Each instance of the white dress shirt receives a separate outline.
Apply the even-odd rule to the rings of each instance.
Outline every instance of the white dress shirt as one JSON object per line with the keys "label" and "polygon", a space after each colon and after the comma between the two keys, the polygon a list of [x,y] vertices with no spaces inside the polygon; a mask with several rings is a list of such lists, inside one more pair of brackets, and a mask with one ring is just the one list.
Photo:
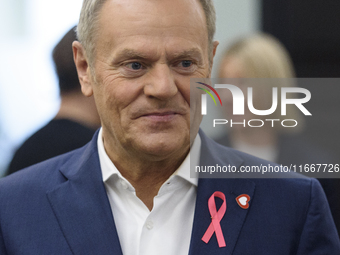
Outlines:
{"label": "white dress shirt", "polygon": [[198,178],[190,178],[190,154],[194,155],[196,159],[192,159],[198,165],[201,141],[198,134],[191,149],[191,151],[177,170],[161,187],[157,195],[153,201],[153,208],[151,212],[146,206],[137,196],[134,188],[121,174],[109,158],[104,148],[102,137],[102,131],[101,129],[98,138],[98,150],[103,180],[106,188],[121,246],[124,255],[188,255],[195,207]]}

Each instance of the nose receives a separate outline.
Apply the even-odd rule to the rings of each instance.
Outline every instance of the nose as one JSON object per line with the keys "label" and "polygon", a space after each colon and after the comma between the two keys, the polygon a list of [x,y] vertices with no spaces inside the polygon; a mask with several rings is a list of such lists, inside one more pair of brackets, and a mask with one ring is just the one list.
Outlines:
{"label": "nose", "polygon": [[146,84],[144,87],[144,93],[146,96],[156,98],[162,100],[166,100],[171,98],[177,94],[178,90],[175,80],[170,67],[166,64],[158,64],[149,72],[148,81],[147,79]]}

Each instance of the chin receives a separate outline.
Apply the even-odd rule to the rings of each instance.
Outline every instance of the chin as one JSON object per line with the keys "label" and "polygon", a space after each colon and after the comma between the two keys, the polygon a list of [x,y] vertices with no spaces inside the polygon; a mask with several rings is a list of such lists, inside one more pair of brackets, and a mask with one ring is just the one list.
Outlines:
{"label": "chin", "polygon": [[140,151],[149,156],[157,158],[165,158],[175,154],[180,154],[184,153],[188,150],[190,146],[190,142],[189,135],[187,136],[165,134],[152,134],[152,135],[138,139],[140,141],[136,144]]}

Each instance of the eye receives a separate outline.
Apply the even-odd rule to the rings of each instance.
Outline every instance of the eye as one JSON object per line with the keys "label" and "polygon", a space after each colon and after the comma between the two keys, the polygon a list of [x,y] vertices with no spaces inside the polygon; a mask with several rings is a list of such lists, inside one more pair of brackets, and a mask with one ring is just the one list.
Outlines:
{"label": "eye", "polygon": [[188,68],[189,67],[193,64],[192,61],[188,60],[183,60],[185,61],[181,61],[182,68],[183,67]]}
{"label": "eye", "polygon": [[181,60],[175,64],[177,72],[181,73],[185,75],[191,74],[195,72],[197,69],[197,65],[195,61],[193,60]]}
{"label": "eye", "polygon": [[128,63],[126,66],[129,68],[133,70],[139,70],[143,68],[141,67],[143,67],[141,63],[137,62],[131,62],[133,63]]}

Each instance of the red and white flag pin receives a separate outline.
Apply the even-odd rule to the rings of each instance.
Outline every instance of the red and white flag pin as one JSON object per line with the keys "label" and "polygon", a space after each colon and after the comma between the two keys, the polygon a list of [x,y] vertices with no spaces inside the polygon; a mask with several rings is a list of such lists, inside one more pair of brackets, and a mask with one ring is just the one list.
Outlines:
{"label": "red and white flag pin", "polygon": [[250,196],[246,194],[243,194],[239,195],[236,199],[236,201],[241,208],[244,209],[248,209],[249,207]]}

